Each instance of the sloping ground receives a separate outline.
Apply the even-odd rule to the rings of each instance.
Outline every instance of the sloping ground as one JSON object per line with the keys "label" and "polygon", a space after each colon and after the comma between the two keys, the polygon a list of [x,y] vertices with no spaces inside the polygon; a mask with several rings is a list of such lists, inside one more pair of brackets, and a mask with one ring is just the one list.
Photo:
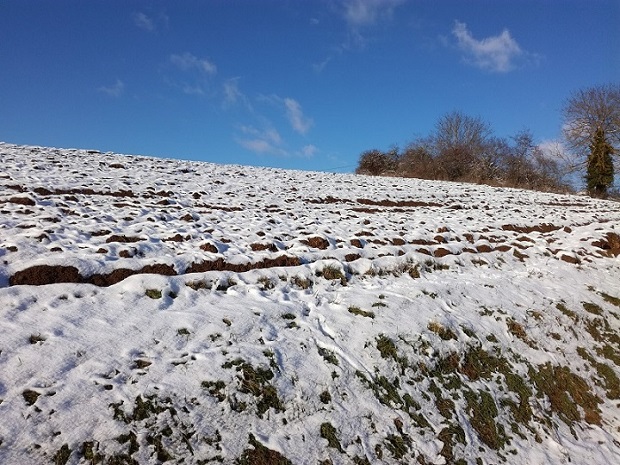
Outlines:
{"label": "sloping ground", "polygon": [[291,463],[295,464],[434,463],[618,463],[620,459],[620,260],[620,204],[586,198],[462,184],[264,169],[0,144],[0,260],[0,463]]}

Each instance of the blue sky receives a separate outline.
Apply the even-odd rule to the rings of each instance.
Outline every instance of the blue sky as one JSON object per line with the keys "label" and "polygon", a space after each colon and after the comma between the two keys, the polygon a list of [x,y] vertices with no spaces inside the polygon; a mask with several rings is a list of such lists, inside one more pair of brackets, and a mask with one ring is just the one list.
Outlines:
{"label": "blue sky", "polygon": [[245,0],[189,1],[76,0],[0,0],[0,141],[22,144],[83,148],[204,161],[341,172],[353,171],[362,150],[404,145],[419,136],[429,135],[438,117],[455,110],[486,120],[498,136],[507,137],[528,127],[540,143],[561,138],[561,107],[573,90],[620,80],[620,0],[423,1],[419,0]]}

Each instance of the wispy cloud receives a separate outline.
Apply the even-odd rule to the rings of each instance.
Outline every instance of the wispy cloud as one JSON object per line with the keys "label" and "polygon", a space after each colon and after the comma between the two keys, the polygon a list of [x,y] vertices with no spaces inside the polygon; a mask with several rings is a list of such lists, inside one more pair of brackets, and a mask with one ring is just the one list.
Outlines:
{"label": "wispy cloud", "polygon": [[222,85],[223,97],[223,108],[229,108],[239,104],[242,104],[248,111],[252,112],[254,111],[249,99],[240,89],[239,85],[240,77],[233,77],[235,78],[230,78],[224,81]]}
{"label": "wispy cloud", "polygon": [[380,19],[384,19],[392,17],[393,13],[395,7],[403,3],[404,0],[343,0],[343,16],[349,27],[357,29],[365,26],[374,24]]}
{"label": "wispy cloud", "polygon": [[302,147],[301,151],[301,155],[305,157],[310,158],[314,156],[319,151],[317,147],[311,144],[309,144]]}
{"label": "wispy cloud", "polygon": [[119,79],[117,79],[114,85],[108,86],[102,86],[97,89],[98,92],[104,93],[111,97],[120,97],[123,93],[125,88],[125,84]]}
{"label": "wispy cloud", "polygon": [[347,52],[364,50],[368,42],[368,37],[372,30],[383,21],[386,21],[392,18],[395,10],[399,5],[403,4],[406,0],[341,0],[335,4],[333,10],[343,20],[346,25],[343,40],[339,43],[334,45],[331,51],[323,60],[316,62],[311,66],[316,73],[321,73],[334,58]]}
{"label": "wispy cloud", "polygon": [[283,98],[275,94],[270,95],[260,95],[257,101],[269,104],[284,111],[286,118],[294,131],[302,135],[306,134],[314,124],[313,120],[305,115],[299,102],[294,99],[289,97]]}
{"label": "wispy cloud", "polygon": [[465,61],[484,70],[501,73],[505,73],[513,70],[516,66],[515,61],[525,53],[506,28],[498,36],[493,36],[478,40],[473,37],[466,24],[458,21],[457,20],[451,34],[456,38],[458,47],[464,53],[463,57]]}
{"label": "wispy cloud", "polygon": [[154,16],[149,15],[143,12],[134,12],[132,15],[132,19],[135,25],[139,28],[147,32],[156,32],[160,29],[167,29],[169,24],[169,18],[165,13],[160,13]]}
{"label": "wispy cloud", "polygon": [[237,142],[243,147],[258,154],[264,154],[285,156],[288,155],[287,151],[282,148],[283,141],[278,131],[273,128],[269,128],[262,130],[260,130],[252,126],[241,126],[240,129],[244,136],[237,138]]}
{"label": "wispy cloud", "polygon": [[312,64],[312,66],[313,70],[317,73],[321,73],[330,62],[333,58],[332,56],[328,56],[327,58],[320,62],[319,62]]}
{"label": "wispy cloud", "polygon": [[205,58],[199,58],[188,52],[184,52],[183,54],[174,54],[170,55],[170,62],[181,70],[186,71],[195,70],[208,75],[215,75],[217,72],[217,66]]}
{"label": "wispy cloud", "polygon": [[204,89],[199,85],[192,85],[187,83],[183,83],[181,87],[183,92],[184,93],[188,95],[204,95],[205,93]]}
{"label": "wispy cloud", "polygon": [[[547,159],[555,161],[561,164],[567,165],[571,164],[569,160],[568,150],[561,140],[557,140],[547,139],[549,140],[544,140],[537,145],[537,147],[543,157]],[[572,159],[572,163],[576,162]]]}
{"label": "wispy cloud", "polygon": [[156,27],[153,19],[144,13],[140,12],[135,12],[132,16],[135,25],[139,28],[146,31],[151,32],[155,31]]}
{"label": "wispy cloud", "polygon": [[308,118],[304,115],[300,104],[296,100],[289,98],[285,98],[283,102],[286,109],[286,114],[290,124],[295,131],[303,135],[307,133],[313,124],[312,119]]}
{"label": "wispy cloud", "polygon": [[[289,97],[283,98],[275,94],[268,95],[260,94],[251,101],[242,91],[239,87],[239,78],[231,78],[224,82],[223,90],[224,99],[223,104],[224,109],[229,109],[234,105],[238,105],[237,110],[245,111],[247,116],[256,121],[256,125],[249,125],[241,124],[236,126],[234,137],[235,142],[246,149],[260,155],[270,155],[290,157],[301,157],[310,158],[320,151],[315,146],[307,143],[305,136],[314,124],[312,119],[304,114],[302,107],[298,101]],[[298,142],[306,144],[295,147]],[[281,136],[281,131],[285,136]]]}

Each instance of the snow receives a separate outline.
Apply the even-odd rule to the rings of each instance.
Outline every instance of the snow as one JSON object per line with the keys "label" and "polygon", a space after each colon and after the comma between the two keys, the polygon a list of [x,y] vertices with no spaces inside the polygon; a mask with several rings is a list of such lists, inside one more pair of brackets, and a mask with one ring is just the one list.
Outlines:
{"label": "snow", "polygon": [[[569,463],[620,464],[620,413],[602,364],[618,378],[620,310],[620,260],[600,242],[620,233],[620,203],[589,198],[465,184],[232,166],[0,143],[0,374],[0,464],[47,463],[97,463],[85,449],[120,462],[235,463],[252,446],[250,437],[296,464],[334,463],[449,463],[461,459],[468,463]],[[582,403],[571,429],[546,393],[537,390],[532,375],[545,364],[570,369],[599,400],[600,422],[586,422]],[[534,417],[520,424],[506,401],[520,402],[501,370],[484,377],[468,375],[463,356],[474,347],[508,360],[512,373],[524,378],[532,390],[526,401]],[[510,441],[495,449],[481,439],[466,393],[490,393],[498,412],[494,420],[499,432],[503,428]],[[42,285],[13,283],[12,278],[36,265],[75,266],[83,282],[58,282]],[[87,279],[123,268],[136,272],[148,265],[172,265],[174,276],[137,273],[108,286],[96,286]],[[247,265],[282,256],[298,258],[287,265],[253,269]],[[190,266],[220,258],[227,267],[189,274]],[[330,446],[321,431],[326,422],[335,428],[342,451]],[[465,438],[446,449],[446,428],[459,426]],[[439,363],[457,353],[459,369],[437,375]],[[397,355],[384,357],[377,345],[382,336],[393,342]],[[452,402],[449,418],[442,414],[436,394]],[[589,312],[583,303],[597,304],[600,314]],[[112,236],[136,238],[135,242],[120,242]],[[138,411],[142,402],[151,402],[151,407]],[[202,250],[208,242],[218,251]],[[40,395],[28,401],[28,390]],[[350,312],[355,306],[368,315]],[[60,454],[65,443],[71,454]],[[414,404],[405,407],[405,394]]]}

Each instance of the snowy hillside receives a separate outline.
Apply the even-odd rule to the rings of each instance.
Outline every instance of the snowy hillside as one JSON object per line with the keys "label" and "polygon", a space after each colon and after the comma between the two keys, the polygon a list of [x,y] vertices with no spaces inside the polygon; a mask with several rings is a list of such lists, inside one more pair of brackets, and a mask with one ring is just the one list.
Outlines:
{"label": "snowy hillside", "polygon": [[537,463],[620,464],[620,202],[464,184],[229,166],[74,150],[0,145],[0,464],[110,464],[183,463],[296,464],[532,464]]}

